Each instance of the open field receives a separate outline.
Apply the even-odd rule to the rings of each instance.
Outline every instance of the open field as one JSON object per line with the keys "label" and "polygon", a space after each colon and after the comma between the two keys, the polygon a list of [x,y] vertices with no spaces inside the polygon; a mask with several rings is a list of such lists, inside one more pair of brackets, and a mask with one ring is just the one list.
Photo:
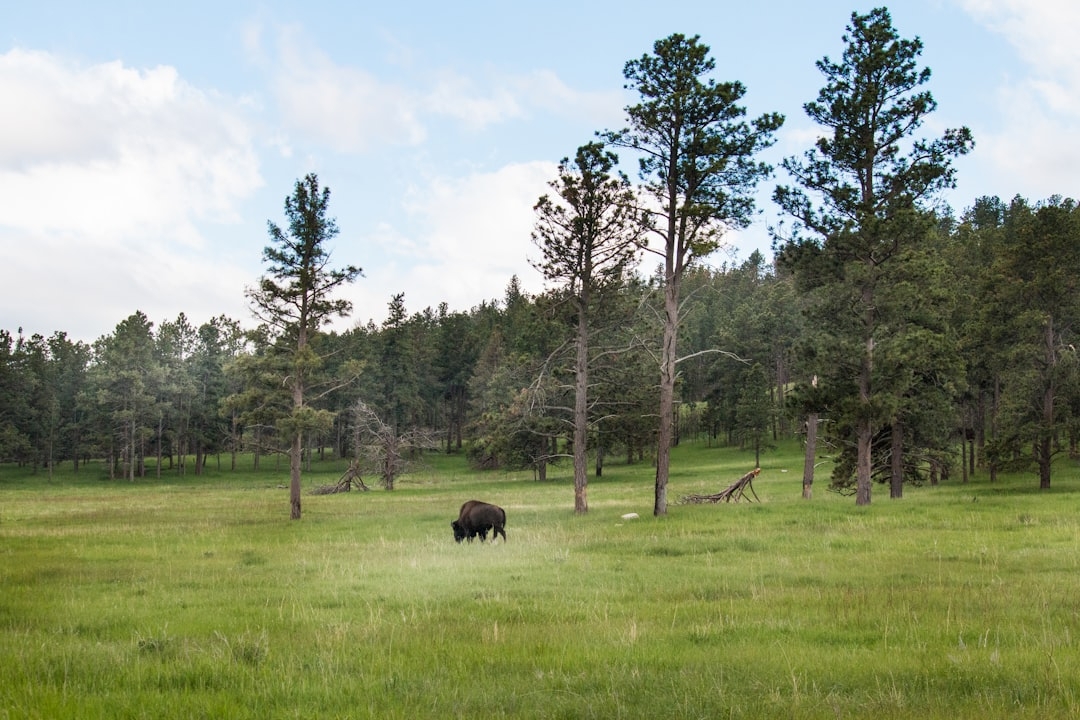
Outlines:
{"label": "open field", "polygon": [[[869,509],[827,491],[821,474],[813,502],[800,500],[801,458],[794,444],[765,455],[754,487],[762,503],[706,506],[673,504],[685,494],[716,492],[751,468],[752,454],[686,444],[674,454],[668,518],[652,518],[652,468],[608,464],[603,480],[590,479],[590,515],[575,518],[569,466],[559,467],[543,485],[527,474],[475,474],[459,458],[437,458],[437,466],[401,480],[396,490],[304,497],[304,520],[288,521],[287,469],[109,482],[94,470],[32,478],[11,467],[0,468],[0,718],[981,718],[1080,717],[1080,472],[1062,461],[1051,491],[1040,493],[1032,475],[906,489],[904,500],[890,501],[880,486]],[[449,525],[462,501],[476,497],[507,509],[509,542],[455,545]],[[306,489],[337,480],[341,467],[330,463],[305,476]]]}

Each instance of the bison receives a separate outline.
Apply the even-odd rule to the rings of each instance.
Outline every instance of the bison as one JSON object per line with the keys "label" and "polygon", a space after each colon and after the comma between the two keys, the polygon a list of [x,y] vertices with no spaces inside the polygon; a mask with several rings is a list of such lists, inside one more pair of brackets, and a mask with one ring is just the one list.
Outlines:
{"label": "bison", "polygon": [[459,543],[466,538],[471,542],[474,537],[479,535],[481,542],[485,541],[489,530],[493,530],[493,541],[500,533],[506,541],[506,534],[504,528],[506,521],[506,513],[501,507],[481,501],[471,500],[461,506],[458,519],[451,522],[454,534],[455,541]]}

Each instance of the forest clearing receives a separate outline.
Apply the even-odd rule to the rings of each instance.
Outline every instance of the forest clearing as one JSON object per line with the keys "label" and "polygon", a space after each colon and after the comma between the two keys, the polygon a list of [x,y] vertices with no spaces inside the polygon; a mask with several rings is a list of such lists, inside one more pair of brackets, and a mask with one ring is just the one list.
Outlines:
{"label": "forest clearing", "polygon": [[[1080,551],[1080,209],[1067,156],[1023,97],[1060,87],[1040,68],[1028,93],[1013,79],[998,88],[1024,132],[1009,144],[981,114],[952,92],[971,122],[938,115],[922,39],[880,6],[836,24],[798,63],[731,61],[729,40],[749,29],[723,19],[717,53],[698,34],[677,32],[568,69],[611,72],[573,89],[532,65],[489,122],[572,115],[578,140],[518,151],[541,134],[508,128],[501,142],[465,117],[486,106],[464,75],[417,69],[440,88],[415,94],[313,50],[297,54],[318,72],[302,82],[267,82],[264,94],[206,84],[226,67],[253,65],[292,79],[292,64],[206,60],[201,84],[167,62],[80,64],[18,49],[0,56],[22,113],[5,160],[12,191],[0,233],[34,257],[12,264],[0,350],[0,718],[1030,718],[1080,717]],[[261,168],[303,171],[266,225],[258,272],[251,235],[262,235]],[[958,199],[958,176],[978,167],[973,126],[1005,174]],[[127,313],[111,332],[35,331],[23,316],[71,320]],[[456,133],[442,161],[423,129],[460,124],[475,138],[471,156]],[[385,110],[385,126],[414,125],[407,143],[356,130]],[[367,164],[367,144],[394,155],[391,173]],[[816,92],[780,85],[813,64]],[[975,59],[949,31],[937,37],[945,53]],[[367,280],[391,289],[382,322]],[[770,68],[753,90],[728,72]],[[950,70],[965,79],[992,73],[983,61]],[[353,140],[342,146],[323,133],[327,116]],[[522,261],[544,281],[531,291],[516,270]],[[245,55],[263,33],[242,20]],[[789,45],[769,32],[752,52]],[[782,88],[773,102],[756,93],[761,83]],[[1015,158],[1041,180],[1021,184]],[[495,277],[507,280],[501,298],[486,293]],[[347,23],[332,28],[360,47]]]}
{"label": "forest clearing", "polygon": [[[1080,571],[1080,472],[1062,459],[1054,489],[1039,491],[1027,473],[909,488],[903,499],[854,508],[849,498],[823,490],[801,500],[802,449],[793,441],[763,455],[753,503],[681,504],[674,498],[718,492],[746,473],[754,453],[687,441],[672,450],[671,511],[652,518],[652,463],[610,463],[591,483],[590,513],[573,514],[573,469],[564,461],[538,483],[530,472],[472,471],[461,455],[431,454],[427,465],[400,479],[395,490],[314,495],[311,490],[341,477],[346,461],[315,462],[305,477],[305,518],[295,523],[282,514],[289,467],[217,471],[127,483],[92,465],[48,477],[4,465],[0,472],[0,707],[3,718],[363,718],[479,717],[502,718],[778,718],[1074,718],[1080,710]],[[506,509],[508,541],[455,543],[449,524],[463,500],[494,501]]]}

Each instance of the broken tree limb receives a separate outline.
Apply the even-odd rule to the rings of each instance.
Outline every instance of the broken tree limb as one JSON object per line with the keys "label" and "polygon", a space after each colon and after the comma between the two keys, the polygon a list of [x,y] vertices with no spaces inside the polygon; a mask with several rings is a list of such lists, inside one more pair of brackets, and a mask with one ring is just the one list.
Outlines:
{"label": "broken tree limb", "polygon": [[316,495],[321,495],[332,494],[351,491],[354,486],[363,491],[367,491],[370,489],[363,481],[359,470],[358,463],[353,462],[336,484],[317,487],[310,492]]}
{"label": "broken tree limb", "polygon": [[[721,492],[709,495],[701,495],[697,494],[685,496],[682,500],[682,504],[694,504],[728,502],[737,502],[741,499],[745,499],[749,502],[760,501],[752,487],[752,481],[760,472],[760,468],[755,468],[730,485]],[[747,493],[748,489],[753,498],[752,500]]]}

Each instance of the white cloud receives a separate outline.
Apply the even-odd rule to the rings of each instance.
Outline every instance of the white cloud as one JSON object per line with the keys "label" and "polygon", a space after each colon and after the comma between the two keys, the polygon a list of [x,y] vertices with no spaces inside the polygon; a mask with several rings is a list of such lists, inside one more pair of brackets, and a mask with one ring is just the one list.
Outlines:
{"label": "white cloud", "polygon": [[485,300],[499,299],[512,276],[517,274],[525,291],[536,292],[542,289],[542,279],[527,261],[539,253],[531,241],[535,202],[548,188],[547,184],[556,174],[556,164],[547,162],[511,164],[490,173],[478,173],[462,178],[436,178],[413,192],[406,208],[421,228],[408,236],[394,228],[382,227],[377,237],[369,238],[363,243],[383,256],[378,266],[365,265],[366,278],[359,281],[348,291],[354,302],[353,321],[365,322],[370,318],[378,322],[385,316],[386,304],[394,293],[403,292],[410,313],[445,301],[452,310],[466,310]]}
{"label": "white cloud", "polygon": [[[470,131],[478,131],[506,121],[524,119],[534,111],[556,116],[593,119],[599,125],[616,121],[621,115],[622,95],[617,92],[588,93],[571,89],[551,71],[543,70],[523,75],[509,75],[496,71],[470,76],[449,68],[425,69],[414,89],[381,78],[376,71],[362,67],[339,64],[308,40],[298,28],[283,28],[279,34],[277,63],[267,62],[260,25],[245,29],[245,47],[251,61],[269,67],[274,76],[274,92],[286,126],[300,137],[315,140],[339,152],[364,153],[386,145],[417,146],[430,139],[429,125],[437,118],[451,118]],[[393,58],[403,57],[407,53],[396,40],[388,38]]]}
{"label": "white cloud", "polygon": [[43,53],[14,50],[0,56],[0,93],[5,99],[0,115],[0,193],[6,200],[0,207],[0,226],[71,231],[102,239],[137,234],[192,238],[194,219],[235,219],[234,203],[262,184],[245,123],[228,105],[183,83],[173,68],[163,67],[140,71],[115,62],[82,68]]}
{"label": "white cloud", "polygon": [[434,228],[433,234],[425,238],[423,252],[426,257],[442,262],[461,262],[466,259],[470,265],[479,258],[484,264],[520,268],[522,246],[517,240],[528,241],[534,220],[533,207],[540,195],[547,191],[547,184],[556,174],[556,164],[548,162],[532,162],[508,165],[493,172],[474,174],[463,178],[437,179],[413,196],[410,209],[425,216]]}
{"label": "white cloud", "polygon": [[826,136],[825,130],[821,126],[814,124],[808,119],[804,117],[797,117],[792,120],[787,121],[777,133],[777,139],[776,152],[770,153],[780,158],[797,155],[801,157],[806,151],[814,147],[818,140]]}
{"label": "white cloud", "polygon": [[1080,130],[1080,45],[1075,42],[1075,31],[1080,25],[1080,6],[1071,0],[962,0],[962,5],[978,22],[1006,38],[1026,64],[1025,75],[1003,79],[998,92],[1003,126],[976,131],[976,155],[992,166],[993,175],[1012,186],[995,192],[1007,196],[1019,191],[1034,201],[1053,194],[1074,195],[1078,194],[1076,168],[1080,166],[1080,147],[1063,139],[1075,137]]}
{"label": "white cloud", "polygon": [[1003,35],[1018,51],[1023,59],[1035,69],[1057,76],[1063,75],[1065,80],[1074,87],[1080,83],[1080,49],[1075,40],[1076,29],[1080,24],[1080,6],[1071,0],[961,0],[962,7],[978,21],[993,31]]}
{"label": "white cloud", "polygon": [[155,325],[185,312],[196,325],[222,313],[244,321],[248,316],[241,289],[252,280],[247,272],[201,254],[177,252],[172,248],[155,242],[142,243],[134,239],[106,244],[88,243],[82,235],[62,233],[2,232],[0,239],[4,246],[32,248],[33,252],[10,255],[5,270],[10,276],[0,300],[0,327],[12,330],[22,326],[30,333],[66,332],[74,339],[89,342],[110,332],[123,319],[141,309]]}
{"label": "white cloud", "polygon": [[977,132],[976,157],[991,165],[996,184],[1006,184],[992,191],[1006,198],[1018,192],[1034,201],[1056,194],[1076,197],[1079,192],[1077,169],[1080,165],[1080,147],[1066,140],[1080,133],[1080,120],[1048,112],[1043,108],[1030,89],[1019,86],[1004,91],[1001,103],[1006,125],[999,131]]}
{"label": "white cloud", "polygon": [[233,102],[187,85],[170,66],[136,70],[117,62],[82,66],[43,52],[12,50],[0,57],[0,178],[0,245],[4,250],[7,279],[0,308],[0,327],[24,325],[38,333],[61,329],[83,339],[102,333],[99,308],[124,308],[108,316],[113,324],[136,309],[218,301],[220,293],[211,290],[208,276],[231,273],[228,267],[211,265],[201,253],[206,249],[202,223],[239,223],[238,205],[263,184],[246,122]]}
{"label": "white cloud", "polygon": [[524,113],[515,95],[505,88],[497,88],[486,97],[477,92],[471,80],[454,72],[445,71],[438,74],[438,79],[434,88],[428,95],[425,104],[433,113],[459,119],[468,129],[477,130],[510,118],[519,117]]}
{"label": "white cloud", "polygon": [[337,64],[323,52],[309,45],[299,32],[286,29],[281,32],[275,92],[285,123],[291,130],[319,141],[340,152],[361,152],[383,144],[415,145],[425,140],[426,132],[418,116],[419,97],[401,87],[380,81],[375,75],[362,69]]}
{"label": "white cloud", "polygon": [[544,115],[587,120],[597,127],[618,124],[622,119],[623,95],[615,91],[592,92],[580,91],[568,86],[551,70],[538,70],[530,73],[518,75],[495,74],[485,79],[485,83],[493,88],[485,94],[478,91],[471,79],[449,72],[441,73],[435,88],[428,96],[428,107],[432,112],[460,119],[469,129],[476,130],[507,120],[524,118],[537,111]]}
{"label": "white cloud", "polygon": [[612,127],[617,126],[624,121],[623,107],[626,103],[626,99],[622,92],[615,90],[596,92],[579,91],[566,85],[555,73],[549,70],[539,70],[529,74],[510,79],[511,85],[526,99],[529,104],[555,115],[586,118],[597,127]]}

